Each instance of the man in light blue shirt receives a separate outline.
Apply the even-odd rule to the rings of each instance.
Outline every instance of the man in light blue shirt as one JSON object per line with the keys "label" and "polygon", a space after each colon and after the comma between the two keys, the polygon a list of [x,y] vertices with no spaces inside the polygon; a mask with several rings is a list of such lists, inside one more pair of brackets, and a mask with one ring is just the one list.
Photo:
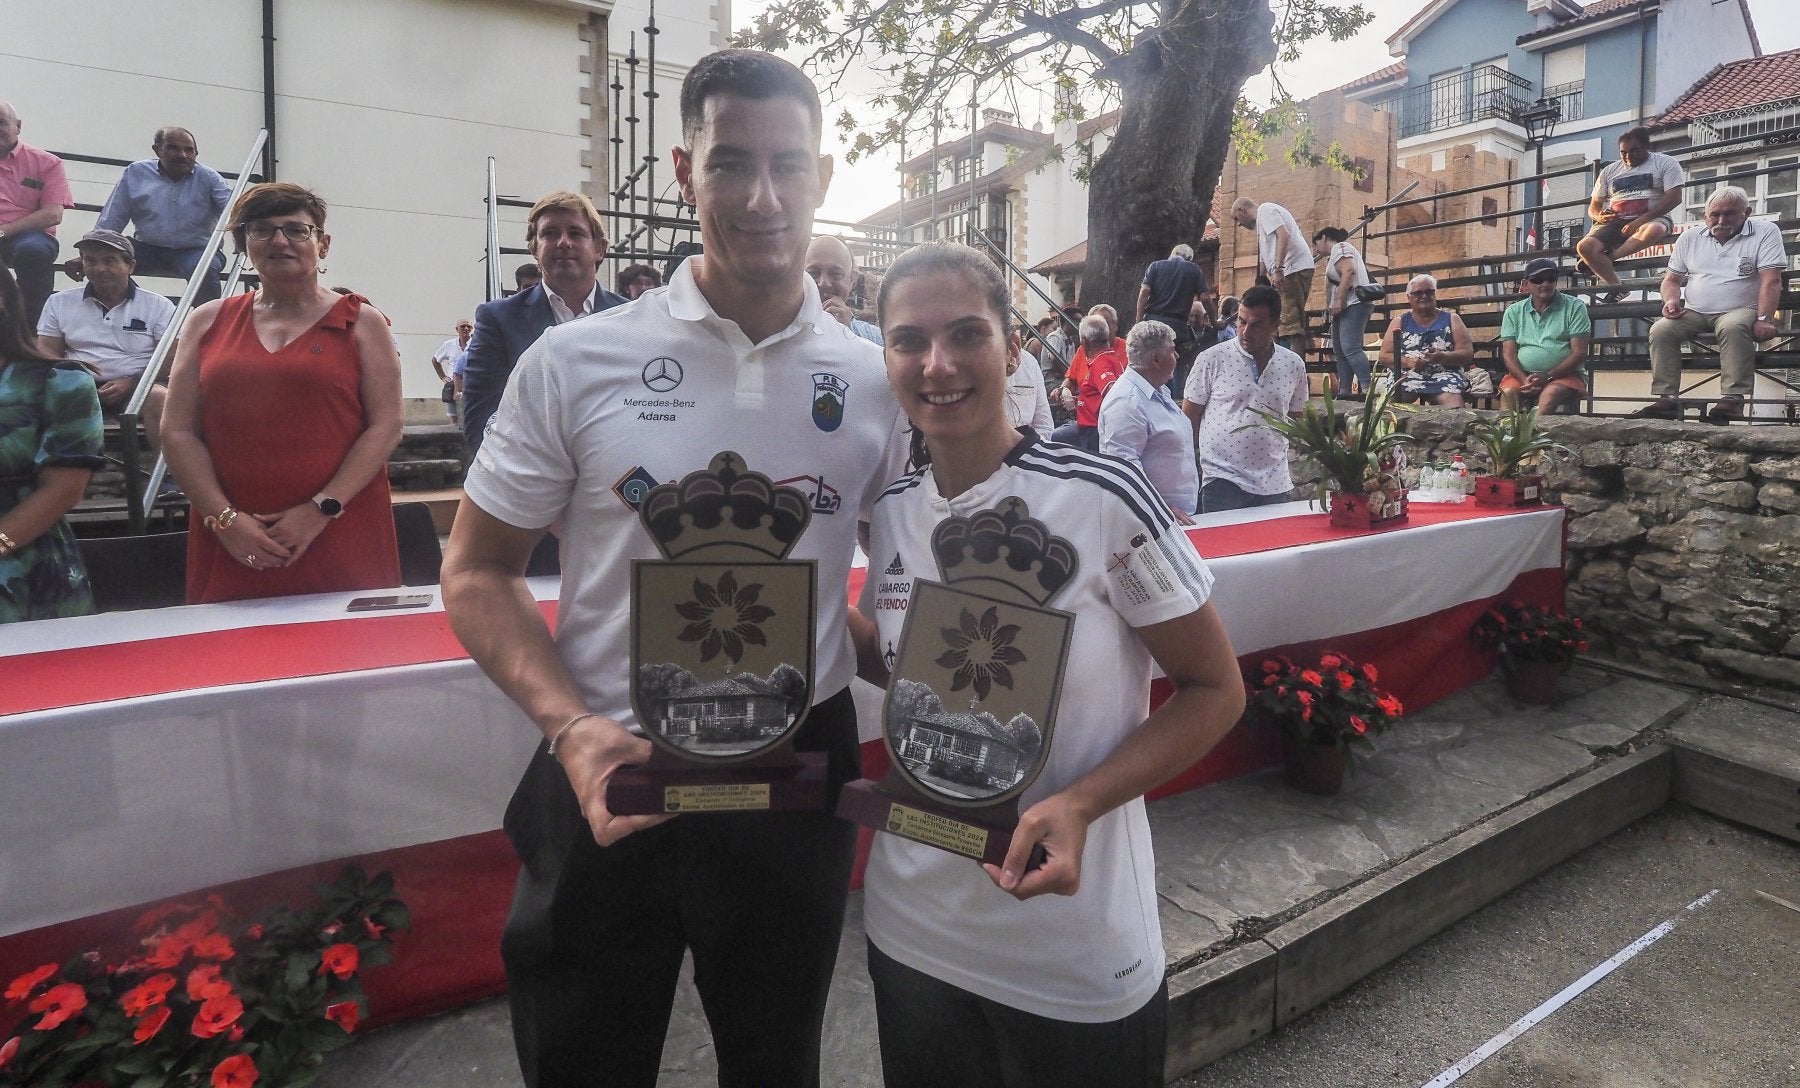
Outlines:
{"label": "man in light blue shirt", "polygon": [[1107,391],[1098,415],[1099,452],[1136,463],[1183,524],[1189,524],[1200,500],[1193,428],[1166,388],[1175,371],[1178,354],[1173,330],[1164,322],[1148,318],[1135,325],[1125,337],[1129,367]]}
{"label": "man in light blue shirt", "polygon": [[[125,169],[97,219],[96,229],[122,232],[128,223],[134,224],[138,274],[176,276],[186,281],[192,274],[220,214],[230,198],[231,186],[213,169],[197,162],[196,138],[187,129],[170,125],[156,131],[151,148],[157,157],[132,163]],[[203,278],[196,296],[196,304],[220,297],[219,275],[226,264],[222,249],[212,260],[212,274]],[[72,279],[81,280],[78,260],[65,268]]]}

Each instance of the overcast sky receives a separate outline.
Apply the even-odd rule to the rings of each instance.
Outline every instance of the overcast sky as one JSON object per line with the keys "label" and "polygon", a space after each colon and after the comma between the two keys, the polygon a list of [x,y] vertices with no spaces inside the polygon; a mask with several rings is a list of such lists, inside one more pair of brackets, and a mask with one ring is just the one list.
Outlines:
{"label": "overcast sky", "polygon": [[[1343,43],[1315,42],[1305,48],[1301,61],[1277,72],[1282,85],[1301,99],[1380,68],[1395,60],[1388,54],[1385,39],[1422,7],[1427,0],[1363,0],[1376,17],[1360,35]],[[826,149],[838,155],[838,172],[820,216],[827,219],[853,221],[892,203],[898,196],[897,155],[891,151],[846,167],[842,158],[842,145],[828,125]],[[1795,0],[1748,0],[1763,52],[1772,53],[1800,47],[1800,3]],[[1048,100],[1018,102],[1019,123],[1028,128],[1041,119],[1047,130],[1050,105]],[[732,5],[737,25],[744,26],[769,5],[767,0],[738,0]],[[1245,90],[1252,98],[1267,99],[1273,82],[1267,70],[1251,78]],[[835,116],[841,107],[857,111],[860,105],[854,98],[837,106],[827,105],[827,118]],[[946,135],[966,130],[965,122],[945,126]],[[1011,109],[1012,103],[985,103]]]}

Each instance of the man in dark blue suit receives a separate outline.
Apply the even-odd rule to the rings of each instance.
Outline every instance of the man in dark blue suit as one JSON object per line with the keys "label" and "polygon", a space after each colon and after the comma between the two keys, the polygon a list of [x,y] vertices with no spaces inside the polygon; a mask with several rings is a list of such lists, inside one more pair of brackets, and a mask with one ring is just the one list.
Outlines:
{"label": "man in dark blue suit", "polygon": [[527,216],[526,243],[543,272],[543,282],[506,298],[483,304],[476,309],[473,334],[467,348],[464,375],[462,428],[471,460],[479,448],[489,421],[498,407],[508,379],[522,354],[552,325],[623,304],[628,300],[598,285],[598,270],[609,245],[595,206],[583,193],[555,190],[538,200]]}

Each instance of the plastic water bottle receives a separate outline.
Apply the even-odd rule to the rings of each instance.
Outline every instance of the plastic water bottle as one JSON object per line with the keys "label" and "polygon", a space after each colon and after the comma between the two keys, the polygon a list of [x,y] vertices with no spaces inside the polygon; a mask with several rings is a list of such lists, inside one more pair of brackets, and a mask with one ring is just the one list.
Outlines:
{"label": "plastic water bottle", "polygon": [[1455,477],[1455,488],[1461,491],[1466,495],[1473,493],[1473,479],[1469,473],[1464,457],[1460,453],[1453,456],[1452,463],[1452,470]]}

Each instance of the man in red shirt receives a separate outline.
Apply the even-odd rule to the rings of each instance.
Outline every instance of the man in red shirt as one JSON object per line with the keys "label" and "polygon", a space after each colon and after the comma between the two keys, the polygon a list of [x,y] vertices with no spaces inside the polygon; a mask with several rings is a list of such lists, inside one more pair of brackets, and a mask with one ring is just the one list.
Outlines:
{"label": "man in red shirt", "polygon": [[53,290],[55,262],[59,249],[54,230],[73,201],[62,162],[56,156],[24,143],[20,138],[23,123],[11,105],[0,100],[0,256],[14,269],[26,308],[26,328],[35,329],[45,302]]}
{"label": "man in red shirt", "polygon": [[1098,413],[1105,394],[1127,365],[1125,353],[1112,336],[1112,330],[1105,319],[1092,311],[1079,325],[1082,345],[1068,371],[1078,399],[1075,420],[1060,427],[1052,434],[1052,440],[1078,446],[1091,452],[1098,452]]}

